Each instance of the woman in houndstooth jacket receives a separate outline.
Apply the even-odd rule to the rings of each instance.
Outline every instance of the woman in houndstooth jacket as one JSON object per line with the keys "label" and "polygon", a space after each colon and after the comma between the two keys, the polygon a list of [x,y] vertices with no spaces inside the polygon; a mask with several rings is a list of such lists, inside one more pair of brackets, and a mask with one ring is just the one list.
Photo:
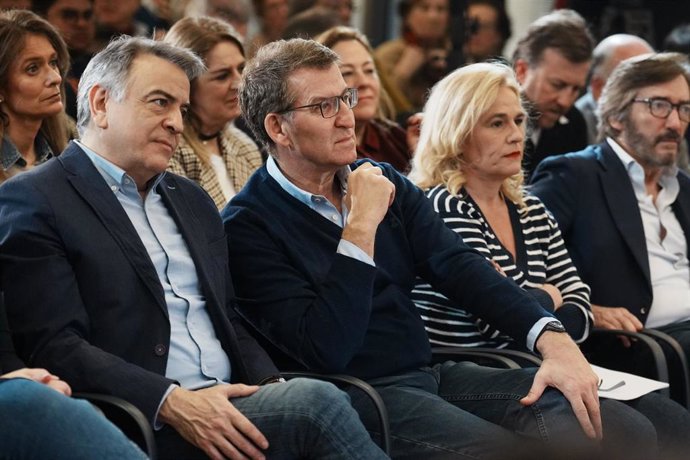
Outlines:
{"label": "woman in houndstooth jacket", "polygon": [[252,173],[262,165],[262,159],[258,147],[250,137],[233,125],[233,121],[240,115],[237,89],[245,63],[244,50],[241,40],[230,25],[220,20],[208,17],[187,17],[177,22],[166,35],[163,41],[190,49],[203,58],[208,71],[193,81],[191,87],[189,121],[185,126],[181,141],[169,165],[170,171],[195,181],[210,194],[220,210],[244,185]]}

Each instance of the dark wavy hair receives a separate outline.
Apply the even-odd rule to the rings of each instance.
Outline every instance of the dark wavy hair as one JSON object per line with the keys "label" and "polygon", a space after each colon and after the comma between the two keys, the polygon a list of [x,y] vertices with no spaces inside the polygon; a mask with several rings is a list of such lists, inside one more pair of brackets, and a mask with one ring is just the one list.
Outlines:
{"label": "dark wavy hair", "polygon": [[[25,10],[8,10],[0,12],[0,91],[6,92],[13,63],[17,60],[25,45],[26,37],[30,35],[40,35],[45,37],[50,43],[56,52],[59,72],[63,80],[63,86],[70,64],[69,54],[66,44],[53,26],[35,13]],[[68,129],[65,113],[61,112],[43,120],[40,132],[56,155],[64,149],[68,140]],[[4,137],[5,131],[11,121],[0,104],[0,138]],[[64,87],[60,89],[64,93]]]}

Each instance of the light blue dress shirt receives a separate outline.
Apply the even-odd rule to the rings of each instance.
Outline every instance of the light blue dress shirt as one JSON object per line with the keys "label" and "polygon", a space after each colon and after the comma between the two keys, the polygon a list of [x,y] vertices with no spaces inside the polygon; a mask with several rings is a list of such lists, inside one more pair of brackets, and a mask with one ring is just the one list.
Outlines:
{"label": "light blue dress shirt", "polygon": [[97,154],[82,143],[77,142],[94,164],[126,212],[148,252],[164,291],[171,329],[169,353],[167,362],[166,377],[178,381],[185,389],[198,389],[230,381],[231,371],[230,361],[217,338],[206,308],[206,301],[201,291],[195,265],[185,241],[156,188],[165,173],[160,174],[151,185],[145,199],[141,197],[134,181],[125,171]]}
{"label": "light blue dress shirt", "polygon": [[[343,228],[347,220],[348,211],[344,203],[342,205],[342,215],[338,210],[325,196],[312,194],[299,188],[287,179],[279,168],[272,156],[269,156],[267,162],[267,172],[286,192],[313,210],[326,219]],[[337,253],[350,257],[375,267],[375,261],[359,247],[347,240],[341,239],[337,249]],[[343,195],[347,192],[347,179],[351,171],[348,165],[338,171],[336,175],[339,181]]]}

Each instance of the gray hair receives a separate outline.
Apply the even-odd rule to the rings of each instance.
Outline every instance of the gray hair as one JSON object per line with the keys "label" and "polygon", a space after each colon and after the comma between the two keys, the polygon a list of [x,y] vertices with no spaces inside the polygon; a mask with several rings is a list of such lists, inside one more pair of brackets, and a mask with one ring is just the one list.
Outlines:
{"label": "gray hair", "polygon": [[124,35],[111,41],[106,48],[95,55],[90,61],[83,73],[79,83],[77,99],[78,111],[77,127],[81,136],[91,120],[89,101],[89,91],[97,84],[106,89],[114,100],[122,102],[129,80],[129,73],[132,63],[137,56],[144,54],[150,54],[168,61],[183,70],[190,81],[205,73],[205,65],[199,57],[189,50],[166,43],[142,37],[132,37]]}
{"label": "gray hair", "polygon": [[274,144],[268,135],[264,127],[265,117],[269,114],[289,109],[294,103],[298,95],[292,94],[288,85],[288,79],[291,74],[303,68],[320,69],[326,69],[339,61],[338,55],[328,48],[314,41],[296,38],[296,39],[275,41],[262,47],[244,69],[239,91],[239,100],[241,109],[247,123],[257,139],[271,154],[275,153]]}
{"label": "gray hair", "polygon": [[599,140],[607,136],[615,138],[620,135],[620,131],[611,125],[611,118],[621,122],[628,117],[630,110],[630,105],[640,89],[669,82],[682,75],[690,87],[690,75],[688,71],[688,61],[685,55],[678,53],[655,53],[633,57],[624,61],[617,66],[607,81],[598,103],[597,113],[599,121]]}

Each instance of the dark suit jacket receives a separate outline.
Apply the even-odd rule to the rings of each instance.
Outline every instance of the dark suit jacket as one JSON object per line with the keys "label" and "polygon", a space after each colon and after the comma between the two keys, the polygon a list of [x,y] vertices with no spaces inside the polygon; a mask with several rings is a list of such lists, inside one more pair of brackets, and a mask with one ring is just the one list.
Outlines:
{"label": "dark suit jacket", "polygon": [[[641,215],[629,177],[624,166],[608,144],[604,142],[587,148],[583,151],[544,160],[535,172],[531,189],[542,200],[558,221],[569,251],[581,277],[591,288],[591,302],[598,305],[627,308],[644,323],[652,303],[652,290],[646,244]],[[685,173],[679,172],[680,193],[672,208],[684,232],[690,249],[690,180]]]}
{"label": "dark suit jacket", "polygon": [[574,105],[565,115],[569,123],[563,124],[558,123],[549,129],[542,129],[538,142],[535,147],[529,142],[526,143],[523,167],[527,178],[531,177],[539,163],[548,157],[582,150],[588,145],[588,134],[586,122],[581,112]]}
{"label": "dark suit jacket", "polygon": [[[123,208],[91,161],[76,144],[71,144],[62,155],[29,172],[22,174],[0,186],[0,262],[2,266],[2,283],[10,324],[19,356],[33,367],[46,367],[69,383],[75,391],[90,391],[115,395],[132,402],[152,421],[163,395],[172,382],[165,377],[170,337],[170,327],[163,289],[147,252]],[[233,310],[234,294],[228,268],[227,244],[221,220],[214,204],[207,194],[189,180],[167,173],[157,188],[186,242],[196,266],[201,288],[217,336],[231,360],[233,382],[254,383],[278,373],[270,359],[246,332]]]}
{"label": "dark suit jacket", "polygon": [[0,375],[13,371],[22,367],[24,367],[23,364],[16,355],[12,342],[7,323],[5,310],[2,298],[2,294],[0,291]]}

